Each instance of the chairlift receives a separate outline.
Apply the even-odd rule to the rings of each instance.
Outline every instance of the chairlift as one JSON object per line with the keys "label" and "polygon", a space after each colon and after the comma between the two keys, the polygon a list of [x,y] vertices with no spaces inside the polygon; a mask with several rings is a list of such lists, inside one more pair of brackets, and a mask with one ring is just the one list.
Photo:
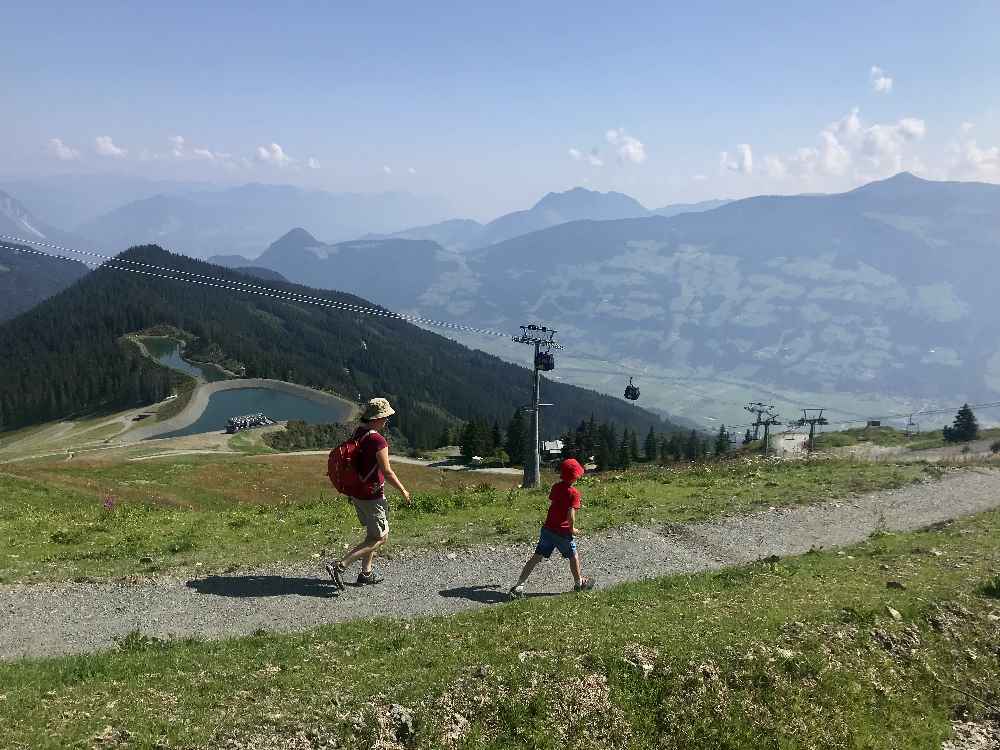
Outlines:
{"label": "chairlift", "polygon": [[638,387],[633,384],[633,378],[629,377],[629,382],[625,389],[624,396],[625,399],[633,401],[637,401],[640,396],[640,391]]}
{"label": "chairlift", "polygon": [[535,358],[535,368],[540,371],[549,371],[553,370],[555,366],[554,361],[554,355],[550,352],[539,352]]}

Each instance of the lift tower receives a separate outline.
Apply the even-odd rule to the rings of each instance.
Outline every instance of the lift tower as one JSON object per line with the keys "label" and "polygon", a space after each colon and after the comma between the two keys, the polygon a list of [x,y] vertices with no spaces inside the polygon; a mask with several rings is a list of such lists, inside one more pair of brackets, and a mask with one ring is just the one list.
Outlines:
{"label": "lift tower", "polygon": [[535,324],[521,325],[522,334],[512,339],[515,343],[534,345],[532,405],[524,409],[532,414],[530,432],[533,442],[532,453],[525,459],[522,486],[526,488],[538,487],[540,475],[540,408],[553,405],[540,402],[540,372],[554,370],[554,357],[551,351],[564,348],[555,341],[556,330]]}
{"label": "lift tower", "polygon": [[824,409],[803,409],[803,417],[795,422],[797,426],[801,427],[807,424],[810,426],[809,436],[807,446],[807,451],[811,453],[815,450],[814,439],[816,425],[825,425],[829,424],[828,420],[823,416]]}

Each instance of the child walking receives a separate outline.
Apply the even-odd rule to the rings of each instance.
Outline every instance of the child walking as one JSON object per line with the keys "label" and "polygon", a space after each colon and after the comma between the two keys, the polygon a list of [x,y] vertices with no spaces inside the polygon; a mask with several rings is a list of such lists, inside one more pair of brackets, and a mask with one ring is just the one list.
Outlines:
{"label": "child walking", "polygon": [[510,590],[511,597],[524,597],[524,585],[534,568],[544,559],[548,559],[554,550],[558,549],[564,558],[569,560],[570,569],[574,579],[574,591],[590,591],[594,586],[594,578],[581,576],[581,567],[574,538],[577,533],[575,526],[576,511],[581,507],[581,496],[579,490],[573,486],[584,473],[584,469],[576,459],[566,459],[560,465],[561,481],[553,485],[549,495],[550,505],[545,523],[541,529],[539,540],[534,553],[526,562],[517,583]]}

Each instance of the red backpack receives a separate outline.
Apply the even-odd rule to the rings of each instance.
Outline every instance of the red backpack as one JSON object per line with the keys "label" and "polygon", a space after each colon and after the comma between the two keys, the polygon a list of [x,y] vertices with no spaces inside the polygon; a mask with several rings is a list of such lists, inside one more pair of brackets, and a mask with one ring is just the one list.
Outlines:
{"label": "red backpack", "polygon": [[367,476],[361,477],[357,468],[360,443],[376,431],[371,430],[359,439],[351,438],[331,450],[328,457],[328,469],[327,474],[331,482],[338,492],[349,497],[364,499],[374,496],[380,488],[378,480],[373,478],[377,474],[378,463],[374,466]]}

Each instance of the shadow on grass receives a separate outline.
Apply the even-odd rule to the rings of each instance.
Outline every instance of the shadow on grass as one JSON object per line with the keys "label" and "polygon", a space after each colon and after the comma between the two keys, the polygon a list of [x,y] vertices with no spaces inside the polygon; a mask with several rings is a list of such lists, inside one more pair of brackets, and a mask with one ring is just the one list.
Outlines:
{"label": "shadow on grass", "polygon": [[278,576],[209,576],[204,578],[188,580],[185,585],[201,594],[241,598],[250,598],[291,595],[333,598],[337,596],[338,592],[332,580],[312,578],[297,578]]}
{"label": "shadow on grass", "polygon": [[[478,586],[465,586],[442,590],[439,595],[446,598],[462,598],[483,604],[495,604],[509,602],[512,598],[508,591],[495,585],[482,585]],[[535,592],[525,594],[525,597],[555,596],[554,593]]]}

